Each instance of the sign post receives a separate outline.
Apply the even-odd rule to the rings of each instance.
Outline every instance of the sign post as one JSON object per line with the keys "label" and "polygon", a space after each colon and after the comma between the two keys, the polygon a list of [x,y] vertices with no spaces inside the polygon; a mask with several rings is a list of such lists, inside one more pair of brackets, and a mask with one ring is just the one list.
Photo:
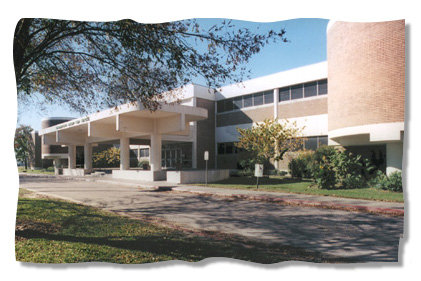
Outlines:
{"label": "sign post", "polygon": [[205,183],[207,186],[208,182],[208,168],[209,152],[207,151],[204,152],[205,168]]}
{"label": "sign post", "polygon": [[257,180],[257,190],[259,187],[259,177],[263,177],[263,164],[255,164],[255,176]]}

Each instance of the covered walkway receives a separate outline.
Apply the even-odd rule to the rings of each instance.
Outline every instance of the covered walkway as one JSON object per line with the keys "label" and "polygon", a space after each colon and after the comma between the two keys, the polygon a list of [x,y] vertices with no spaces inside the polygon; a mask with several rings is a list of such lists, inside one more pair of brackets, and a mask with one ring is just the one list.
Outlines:
{"label": "covered walkway", "polygon": [[[100,142],[119,141],[120,149],[120,170],[113,170],[113,178],[126,178],[150,180],[164,180],[167,174],[162,170],[161,155],[162,139],[181,140],[188,138],[190,131],[191,122],[207,119],[208,113],[206,109],[197,107],[177,104],[161,104],[158,110],[152,112],[139,103],[130,103],[99,112],[40,130],[39,134],[42,138],[42,143],[46,145],[60,145],[68,147],[68,168],[63,170],[63,174],[79,176],[92,172],[92,146]],[[150,140],[150,170],[130,170],[130,146],[131,140]],[[84,146],[84,169],[76,169],[76,146]]]}

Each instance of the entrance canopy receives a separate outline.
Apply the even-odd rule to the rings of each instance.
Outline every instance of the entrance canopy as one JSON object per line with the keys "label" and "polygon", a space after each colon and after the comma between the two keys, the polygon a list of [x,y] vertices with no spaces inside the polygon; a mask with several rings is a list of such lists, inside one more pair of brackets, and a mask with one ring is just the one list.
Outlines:
{"label": "entrance canopy", "polygon": [[39,134],[42,136],[43,144],[52,145],[84,145],[88,143],[94,143],[126,138],[133,138],[140,137],[149,138],[152,134],[167,135],[188,135],[189,131],[188,122],[203,120],[207,118],[208,113],[206,109],[195,107],[176,104],[161,104],[160,108],[153,112],[143,107],[143,105],[136,103],[122,105],[86,116],[40,130]]}
{"label": "entrance canopy", "polygon": [[[42,137],[43,144],[48,145],[64,145],[68,147],[68,168],[65,173],[74,174],[79,174],[76,168],[76,146],[84,146],[84,168],[82,174],[89,173],[92,169],[92,144],[109,141],[118,139],[120,143],[120,174],[125,177],[132,175],[134,171],[129,175],[126,170],[130,170],[130,138],[146,139],[150,139],[150,165],[151,169],[148,173],[152,180],[166,178],[161,171],[161,158],[162,136],[189,136],[189,122],[202,120],[207,118],[208,114],[207,109],[190,106],[175,104],[161,104],[158,110],[152,112],[139,103],[130,103],[92,114],[88,116],[76,119],[43,129],[39,133]],[[145,174],[135,170],[136,175],[145,178]],[[113,171],[113,175],[119,176],[117,171]]]}

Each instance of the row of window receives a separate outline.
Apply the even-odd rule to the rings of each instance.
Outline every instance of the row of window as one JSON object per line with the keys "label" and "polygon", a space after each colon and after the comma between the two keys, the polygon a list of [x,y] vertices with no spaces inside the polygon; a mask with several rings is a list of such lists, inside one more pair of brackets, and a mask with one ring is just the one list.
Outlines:
{"label": "row of window", "polygon": [[273,90],[266,91],[247,95],[246,95],[228,99],[221,100],[217,102],[217,108],[218,112],[225,112],[239,109],[254,106],[273,103]]}
{"label": "row of window", "polygon": [[314,137],[306,137],[304,140],[304,148],[307,150],[315,150],[321,146],[329,144],[328,143],[328,137],[326,136],[316,136]]}
{"label": "row of window", "polygon": [[225,142],[223,143],[218,143],[218,153],[219,155],[224,154],[236,154],[241,150],[235,146],[234,142]]}
{"label": "row of window", "polygon": [[141,157],[139,158],[145,157],[149,157],[149,148],[141,148],[143,149],[139,149],[139,154],[141,155],[138,155],[138,150],[136,149],[131,150],[133,151],[133,152],[136,156],[137,157]]}
{"label": "row of window", "polygon": [[[217,102],[217,111],[218,113],[236,110],[253,106],[257,106],[265,104],[269,104],[273,103],[273,90],[267,90],[269,91],[260,92],[252,94],[221,100]],[[279,89],[279,102],[323,95],[327,95],[327,78],[322,80],[299,84],[291,86],[285,87]]]}
{"label": "row of window", "polygon": [[[301,149],[311,150],[315,150],[321,146],[329,144],[328,143],[328,137],[326,136],[316,136],[312,137],[307,137],[304,139],[303,146]],[[223,143],[218,143],[218,153],[219,155],[226,154],[237,154],[240,150],[235,146],[234,142],[225,142]]]}

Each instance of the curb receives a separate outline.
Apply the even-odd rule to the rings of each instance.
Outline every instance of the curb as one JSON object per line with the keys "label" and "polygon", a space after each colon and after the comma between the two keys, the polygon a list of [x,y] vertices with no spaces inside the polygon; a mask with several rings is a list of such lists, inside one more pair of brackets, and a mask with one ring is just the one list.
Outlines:
{"label": "curb", "polygon": [[377,214],[393,216],[404,216],[404,210],[387,208],[365,206],[348,204],[342,204],[325,202],[315,201],[296,199],[291,199],[277,198],[265,196],[255,195],[247,195],[225,194],[207,193],[209,192],[186,190],[177,190],[180,192],[185,192],[203,195],[208,196],[213,196],[225,198],[230,198],[248,200],[267,202],[287,205],[322,208],[333,209],[348,211],[361,212]]}

